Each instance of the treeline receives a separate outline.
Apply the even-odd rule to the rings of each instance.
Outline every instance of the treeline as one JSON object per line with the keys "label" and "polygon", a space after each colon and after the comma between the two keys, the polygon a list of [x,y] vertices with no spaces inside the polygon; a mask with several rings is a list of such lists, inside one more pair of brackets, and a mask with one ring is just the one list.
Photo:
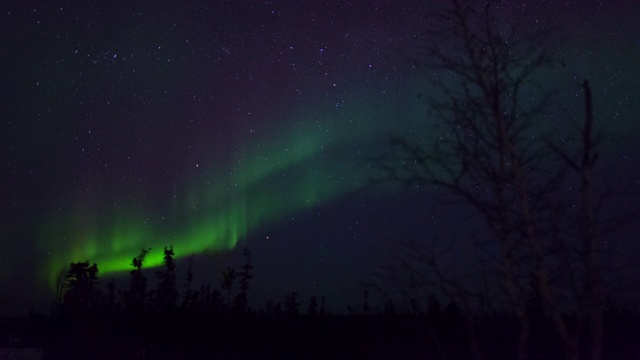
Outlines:
{"label": "treeline", "polygon": [[[246,247],[242,252],[243,262],[239,268],[227,267],[222,273],[222,280],[218,287],[202,284],[198,286],[193,283],[194,277],[192,259],[189,259],[186,275],[182,282],[182,291],[178,290],[177,271],[173,246],[164,247],[163,265],[155,273],[157,287],[151,288],[143,270],[145,259],[151,249],[141,249],[140,254],[132,259],[129,283],[128,288],[118,289],[114,278],[106,283],[106,289],[101,289],[99,277],[99,268],[96,263],[84,262],[72,262],[63,277],[59,296],[55,303],[54,310],[62,317],[76,314],[99,313],[126,313],[130,315],[157,314],[183,314],[192,313],[225,316],[261,316],[265,315],[284,316],[334,316],[326,308],[327,301],[325,297],[313,295],[307,300],[301,300],[295,290],[282,295],[281,301],[270,300],[261,308],[251,308],[249,304],[249,293],[251,281],[254,275],[251,253]],[[411,300],[409,306],[398,306],[390,299],[385,302],[380,310],[370,307],[369,291],[363,290],[362,304],[356,305],[348,305],[341,316],[424,316],[416,300]],[[430,315],[445,315],[452,318],[461,316],[459,306],[453,300],[444,306],[435,295],[428,298],[427,311]]]}
{"label": "treeline", "polygon": [[185,278],[178,281],[173,246],[164,247],[164,264],[155,271],[155,288],[143,271],[146,257],[151,249],[143,249],[132,260],[128,286],[120,289],[113,280],[100,284],[98,264],[87,262],[72,262],[64,276],[54,314],[51,318],[41,319],[33,336],[52,358],[209,358],[213,356],[232,357],[325,358],[340,354],[352,358],[366,356],[377,358],[385,352],[391,359],[401,352],[431,354],[446,349],[447,353],[469,355],[468,350],[459,344],[467,341],[464,317],[455,303],[442,306],[434,296],[429,301],[429,315],[417,312],[415,308],[404,310],[388,300],[381,309],[373,309],[369,304],[369,293],[364,290],[362,304],[348,307],[345,313],[336,314],[328,311],[326,297],[314,295],[302,300],[294,290],[283,295],[280,301],[270,300],[260,308],[249,307],[249,294],[254,273],[251,252],[244,248],[242,264],[238,268],[228,267],[222,272],[221,283],[217,286],[194,284],[193,263],[189,260]]}
{"label": "treeline", "polygon": [[[155,271],[156,285],[152,288],[142,268],[150,249],[144,249],[133,259],[128,287],[120,289],[112,279],[103,286],[99,283],[99,265],[88,262],[72,262],[64,275],[64,284],[54,315],[46,317],[31,316],[20,327],[19,335],[25,339],[24,346],[43,348],[47,359],[185,359],[234,358],[388,358],[465,359],[482,358],[480,354],[491,354],[491,359],[512,359],[517,349],[517,320],[512,312],[467,313],[455,302],[443,303],[434,295],[428,297],[425,304],[410,303],[413,306],[400,306],[388,299],[380,309],[370,306],[368,292],[364,291],[362,304],[348,307],[345,313],[337,314],[326,311],[326,298],[313,296],[303,302],[294,290],[283,296],[281,301],[270,301],[260,308],[249,307],[249,293],[254,273],[251,254],[247,248],[243,252],[243,262],[238,268],[227,267],[218,286],[194,285],[191,260],[182,284],[178,285],[173,246],[164,247],[164,264]],[[607,334],[605,353],[610,358],[627,358],[637,347],[633,340],[640,332],[638,315],[621,309],[610,299],[606,313]],[[527,308],[532,320],[531,354],[536,355],[531,359],[560,358],[562,344],[552,335],[553,323],[543,310],[538,296],[533,295]],[[569,323],[580,326],[581,319],[567,315]]]}
{"label": "treeline", "polygon": [[98,276],[99,270],[98,265],[87,262],[72,262],[63,279],[61,294],[55,306],[63,316],[79,313],[94,312],[105,312],[109,313],[124,312],[130,315],[141,315],[147,313],[173,313],[179,311],[190,311],[226,314],[245,314],[249,312],[248,297],[250,282],[253,277],[253,266],[251,262],[251,252],[246,248],[243,252],[244,262],[239,269],[228,267],[223,273],[223,280],[219,288],[213,288],[209,285],[194,286],[193,282],[192,261],[190,260],[182,291],[178,291],[178,281],[173,246],[164,247],[163,266],[154,272],[158,285],[152,289],[143,271],[145,259],[151,249],[142,249],[138,256],[134,257],[131,264],[133,268],[130,272],[129,287],[120,290],[113,279],[106,283],[106,291],[101,289]]}

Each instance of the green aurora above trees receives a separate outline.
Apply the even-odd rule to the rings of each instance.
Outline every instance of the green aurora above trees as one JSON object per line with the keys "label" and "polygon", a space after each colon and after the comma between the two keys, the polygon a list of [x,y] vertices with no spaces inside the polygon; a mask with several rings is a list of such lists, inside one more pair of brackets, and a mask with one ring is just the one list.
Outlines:
{"label": "green aurora above trees", "polygon": [[76,201],[74,213],[66,217],[49,218],[40,229],[40,243],[49,246],[53,243],[56,249],[50,262],[38,273],[53,288],[60,274],[71,262],[88,261],[98,263],[101,276],[132,270],[131,259],[143,248],[153,249],[145,259],[145,267],[157,267],[163,263],[162,247],[174,245],[177,259],[200,253],[229,251],[250,234],[301,212],[334,200],[364,188],[371,174],[366,157],[371,156],[360,149],[374,148],[391,126],[382,119],[392,117],[393,106],[387,106],[391,109],[342,109],[339,115],[300,115],[292,121],[289,129],[276,129],[267,142],[249,141],[233,160],[224,163],[224,168],[209,169],[208,180],[188,179],[181,195],[167,194],[166,199],[159,199],[165,212],[161,214],[133,196],[125,202]]}

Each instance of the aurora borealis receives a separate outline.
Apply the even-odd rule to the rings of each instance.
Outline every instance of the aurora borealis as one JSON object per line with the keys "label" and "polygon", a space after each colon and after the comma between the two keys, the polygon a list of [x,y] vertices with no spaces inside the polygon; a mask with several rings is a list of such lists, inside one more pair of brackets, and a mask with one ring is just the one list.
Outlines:
{"label": "aurora borealis", "polygon": [[[258,143],[223,165],[230,168],[211,171],[225,176],[207,175],[184,186],[186,191],[169,199],[165,215],[152,220],[139,214],[126,214],[131,204],[106,206],[106,223],[95,224],[96,209],[79,207],[68,219],[45,225],[40,238],[46,243],[48,237],[53,236],[62,240],[62,248],[67,249],[63,261],[53,263],[46,273],[49,277],[67,264],[70,259],[96,259],[103,274],[131,269],[131,257],[141,248],[161,248],[167,244],[175,244],[182,256],[209,251],[229,251],[250,232],[270,223],[276,223],[282,219],[362,188],[366,183],[365,174],[359,175],[356,167],[363,160],[349,154],[349,146],[361,146],[373,128],[360,130],[353,134],[337,131],[336,124],[300,121],[296,128],[285,130],[293,136],[273,139],[265,144]],[[162,264],[162,253],[152,251],[147,258],[146,266],[153,267]],[[371,114],[365,118],[370,120],[379,115]],[[142,208],[139,213],[155,213]]]}
{"label": "aurora borealis", "polygon": [[[414,196],[385,187],[362,191],[374,170],[366,160],[382,152],[387,135],[400,134],[419,140],[435,135],[424,127],[425,109],[416,93],[429,91],[428,82],[418,76],[413,62],[425,11],[441,5],[440,1],[410,1],[298,1],[80,2],[52,3],[12,1],[3,3],[0,24],[3,107],[0,122],[2,181],[0,196],[0,284],[16,289],[2,299],[0,306],[12,309],[45,305],[59,273],[72,261],[96,261],[102,278],[131,268],[131,259],[143,248],[153,248],[145,266],[160,265],[162,246],[173,245],[178,259],[200,254],[205,265],[209,255],[232,253],[239,245],[251,248],[255,255],[257,287],[274,294],[294,288],[352,299],[349,290],[374,262],[371,250],[396,232],[416,238],[431,234],[447,234],[459,222],[454,213],[440,210],[440,204],[425,202],[424,192]],[[531,1],[501,3],[503,14],[537,23],[561,23],[557,44],[564,66],[543,82],[558,91],[558,119],[581,109],[578,83],[587,76],[593,85],[596,115],[606,136],[603,158],[613,187],[626,189],[638,183],[640,160],[634,136],[638,131],[640,69],[639,6],[632,1]],[[570,121],[550,120],[552,130],[575,131]],[[628,195],[629,207],[639,197]]]}

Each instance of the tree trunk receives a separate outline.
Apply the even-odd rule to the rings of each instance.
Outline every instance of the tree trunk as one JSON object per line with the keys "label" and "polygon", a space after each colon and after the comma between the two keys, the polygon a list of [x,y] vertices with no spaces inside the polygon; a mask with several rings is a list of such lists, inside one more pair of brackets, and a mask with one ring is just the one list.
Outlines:
{"label": "tree trunk", "polygon": [[583,155],[580,169],[582,202],[581,207],[582,229],[582,237],[585,267],[587,275],[587,284],[589,304],[588,310],[590,326],[589,360],[600,360],[602,356],[604,312],[602,281],[597,253],[596,238],[596,224],[593,200],[593,167],[597,158],[597,154],[593,154],[593,142],[592,135],[593,117],[591,93],[588,81],[584,80],[583,87],[585,95],[585,105],[586,115],[583,133]]}

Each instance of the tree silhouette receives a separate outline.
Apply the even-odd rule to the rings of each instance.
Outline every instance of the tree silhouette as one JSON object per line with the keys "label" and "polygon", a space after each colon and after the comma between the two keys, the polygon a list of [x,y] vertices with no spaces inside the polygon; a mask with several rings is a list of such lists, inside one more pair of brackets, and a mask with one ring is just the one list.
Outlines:
{"label": "tree silhouette", "polygon": [[318,311],[318,303],[317,299],[315,295],[314,295],[310,297],[309,303],[307,309],[307,315],[313,317],[317,316],[319,312]]}
{"label": "tree silhouette", "polygon": [[158,287],[155,294],[155,305],[159,310],[168,311],[174,309],[179,295],[176,289],[176,266],[173,257],[174,255],[173,246],[164,247],[164,258],[163,256],[164,268],[161,270],[155,272],[158,279]]}
{"label": "tree silhouette", "polygon": [[324,295],[322,295],[320,300],[319,313],[320,316],[324,316],[327,315],[326,304],[326,299]]}
{"label": "tree silhouette", "polygon": [[100,297],[97,287],[98,283],[98,268],[95,263],[91,265],[88,261],[83,262],[72,262],[68,270],[65,275],[65,287],[66,291],[63,297],[63,308],[69,311],[85,311],[96,307]]}
{"label": "tree silhouette", "polygon": [[[490,1],[481,6],[467,0],[452,0],[444,13],[429,17],[431,26],[425,32],[425,46],[421,48],[423,57],[417,61],[417,66],[433,75],[432,82],[436,91],[431,95],[420,95],[426,100],[437,131],[429,144],[419,143],[400,137],[391,139],[389,153],[377,160],[385,174],[377,181],[394,181],[413,186],[437,186],[478,210],[493,235],[493,247],[500,249],[495,266],[502,279],[502,286],[519,323],[518,359],[528,358],[531,323],[527,313],[526,280],[529,274],[534,274],[541,302],[563,344],[567,359],[577,359],[579,330],[572,330],[561,309],[568,306],[573,314],[582,312],[574,303],[562,302],[563,285],[553,275],[550,258],[555,262],[561,261],[561,257],[548,239],[554,236],[552,229],[558,224],[558,218],[570,218],[571,209],[559,203],[561,186],[566,180],[567,166],[580,172],[582,192],[581,222],[561,225],[581,229],[582,246],[580,255],[586,274],[582,279],[589,291],[592,360],[600,359],[602,336],[602,283],[595,242],[592,170],[595,159],[591,135],[592,119],[589,104],[582,137],[583,152],[582,161],[573,163],[565,150],[550,146],[551,141],[542,136],[539,124],[549,107],[551,94],[542,90],[535,80],[537,75],[556,64],[549,50],[550,29],[524,29],[523,24],[506,23],[495,15],[496,2]],[[583,86],[587,104],[591,101],[587,82]]]}
{"label": "tree silhouette", "polygon": [[285,296],[284,303],[284,313],[290,316],[295,316],[299,315],[299,308],[302,303],[298,301],[297,296],[297,292],[293,291]]}
{"label": "tree silhouette", "polygon": [[363,314],[368,315],[370,311],[369,300],[369,294],[368,290],[364,290],[363,294],[363,298],[362,309]]}
{"label": "tree silhouette", "polygon": [[245,262],[242,266],[240,272],[237,273],[239,284],[239,292],[236,296],[234,300],[234,306],[237,312],[243,313],[247,311],[248,303],[248,293],[250,280],[253,278],[253,272],[252,274],[253,266],[251,263],[251,253],[246,247],[243,251],[243,257],[245,258]]}
{"label": "tree silhouette", "polygon": [[118,304],[116,284],[115,283],[115,279],[112,278],[107,284],[107,291],[105,301],[105,309],[108,313],[112,313],[118,310],[119,304]]}
{"label": "tree silhouette", "polygon": [[599,154],[593,150],[596,145],[593,136],[593,114],[591,89],[587,80],[584,80],[583,87],[585,98],[585,121],[582,133],[582,154],[579,167],[574,163],[569,163],[573,169],[580,173],[581,187],[580,226],[581,232],[584,267],[586,271],[586,278],[588,302],[588,311],[590,322],[591,341],[589,351],[591,360],[598,360],[602,358],[602,354],[604,338],[604,308],[605,300],[603,292],[603,279],[598,252],[596,228],[596,211],[597,207],[594,188],[594,167]]}
{"label": "tree silhouette", "polygon": [[194,297],[194,292],[192,288],[193,280],[193,257],[189,257],[187,272],[185,279],[184,286],[184,290],[182,298],[182,308],[188,308],[192,305]]}
{"label": "tree silhouette", "polygon": [[388,299],[384,302],[383,307],[383,315],[390,317],[396,316],[396,307],[393,301],[389,299]]}
{"label": "tree silhouette", "polygon": [[145,311],[147,292],[147,280],[142,271],[145,258],[151,249],[146,249],[142,248],[138,256],[133,258],[132,263],[134,269],[130,272],[131,276],[129,289],[125,293],[124,299],[125,305],[129,311],[139,315]]}
{"label": "tree silhouette", "polygon": [[[389,297],[380,311],[370,310],[368,292],[363,293],[362,305],[348,307],[348,316],[326,317],[326,297],[311,296],[304,315],[300,313],[302,303],[295,292],[288,292],[278,304],[270,299],[262,312],[250,312],[253,316],[244,316],[238,312],[230,312],[230,299],[236,300],[228,292],[243,271],[249,273],[252,268],[248,254],[241,273],[229,268],[224,272],[223,294],[207,285],[191,291],[182,317],[163,312],[173,307],[161,307],[164,289],[175,289],[175,268],[173,249],[165,246],[165,266],[157,271],[158,285],[148,311],[138,307],[120,309],[117,303],[115,281],[108,282],[105,298],[101,300],[97,285],[98,266],[89,262],[72,263],[65,275],[64,311],[55,316],[63,316],[63,321],[33,322],[41,333],[54,334],[51,340],[47,339],[46,352],[55,358],[82,358],[91,349],[101,348],[103,358],[130,358],[134,353],[136,357],[173,358],[215,354],[220,357],[251,357],[252,350],[239,347],[232,339],[238,338],[250,343],[264,341],[275,344],[269,349],[275,357],[290,349],[287,341],[282,350],[275,340],[282,337],[292,337],[306,346],[319,340],[328,349],[337,349],[343,355],[344,337],[348,336],[354,340],[349,345],[360,351],[358,343],[370,343],[372,335],[383,334],[384,339],[411,346],[416,342],[430,351],[437,351],[439,358],[466,359],[473,357],[482,358],[482,353],[491,354],[491,359],[513,359],[509,343],[515,322],[509,314],[468,313],[466,305],[455,300],[453,296],[441,293],[431,293],[427,298],[427,313],[420,311],[416,300],[412,306],[407,303],[398,312]],[[552,328],[549,317],[540,315],[545,311],[535,267],[526,279],[526,312],[532,326],[531,338],[532,348],[539,347],[535,358],[557,358],[547,339]],[[616,358],[627,358],[626,352],[635,341],[633,332],[638,320],[637,314],[617,304],[613,298],[606,297],[608,333],[611,338],[605,356]],[[148,250],[144,249],[133,261],[132,283],[147,284],[139,278]],[[566,323],[580,327],[580,319],[573,313],[564,313]],[[133,293],[132,289],[142,289],[143,300],[147,301],[146,289],[139,285],[130,287],[125,297]],[[122,340],[121,335],[126,339],[124,346],[112,346]],[[217,324],[212,327],[199,326],[204,322]],[[444,307],[439,297],[449,298]],[[582,351],[592,357],[591,347]],[[362,316],[366,314],[377,321],[370,321]],[[477,338],[487,341],[480,347]],[[307,316],[309,321],[299,321],[301,316]],[[470,348],[463,346],[463,341],[469,341]],[[590,328],[582,328],[583,333],[591,332]],[[173,296],[174,304],[178,296],[176,291]],[[334,354],[324,351],[329,356]]]}
{"label": "tree silhouette", "polygon": [[226,294],[226,304],[227,308],[231,309],[231,299],[233,288],[237,275],[235,269],[229,267],[222,273],[223,279],[222,283],[221,288]]}

